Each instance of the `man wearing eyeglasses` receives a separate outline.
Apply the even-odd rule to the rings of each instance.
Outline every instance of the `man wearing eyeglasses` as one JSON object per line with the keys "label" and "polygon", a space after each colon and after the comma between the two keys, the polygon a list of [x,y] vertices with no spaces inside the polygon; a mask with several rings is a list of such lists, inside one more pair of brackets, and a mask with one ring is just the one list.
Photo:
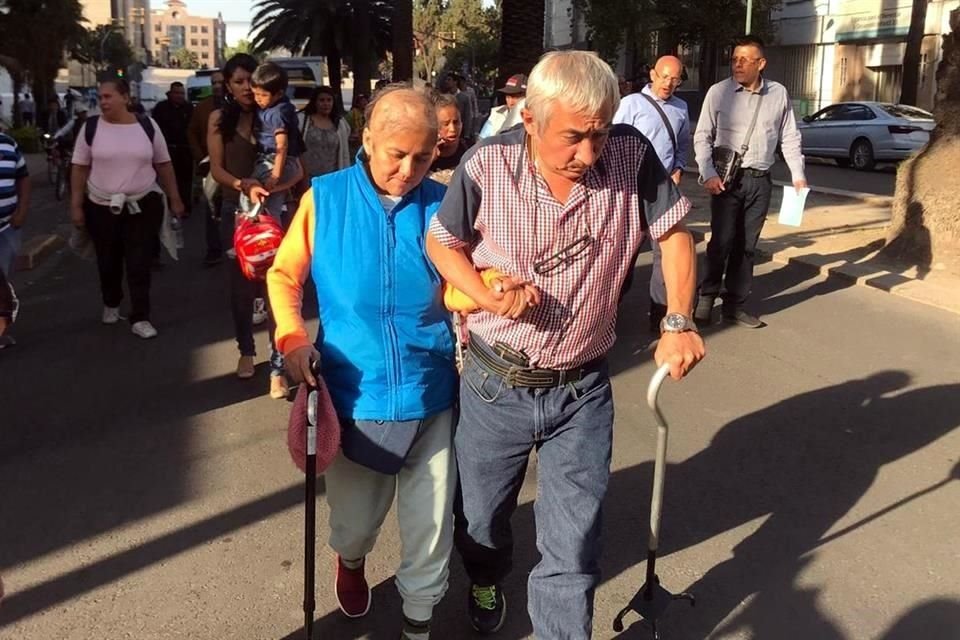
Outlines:
{"label": "man wearing eyeglasses", "polygon": [[[799,132],[788,93],[782,84],[764,78],[762,73],[766,65],[763,43],[758,37],[747,35],[736,40],[731,61],[732,77],[713,85],[706,94],[694,138],[694,147],[702,184],[711,195],[711,236],[707,250],[707,269],[701,281],[695,319],[702,324],[710,324],[715,298],[723,297],[722,316],[725,322],[751,328],[766,326],[759,318],[744,309],[751,290],[756,247],[770,204],[772,188],[770,169],[776,160],[775,152],[779,142],[797,191],[807,186]],[[725,182],[716,165],[717,151],[736,149],[742,158],[739,169]]]}
{"label": "man wearing eyeglasses", "polygon": [[[650,140],[661,162],[675,183],[679,185],[686,163],[690,146],[689,116],[686,102],[673,94],[682,84],[683,64],[675,56],[662,56],[650,71],[650,83],[644,86],[639,93],[623,97],[612,122],[631,125]],[[653,267],[650,284],[650,306],[649,319],[651,332],[659,332],[660,322],[666,314],[667,301],[661,263],[661,253],[657,241],[651,241],[653,256]],[[632,283],[632,269],[624,288],[624,293]]]}
{"label": "man wearing eyeglasses", "polygon": [[466,322],[471,335],[460,382],[460,419],[454,442],[461,479],[455,512],[455,543],[472,583],[467,594],[470,622],[480,633],[493,633],[504,624],[506,606],[501,585],[511,570],[513,541],[510,523],[532,448],[537,450],[539,490],[535,511],[540,562],[528,578],[528,609],[536,638],[588,639],[592,633],[593,593],[599,581],[600,512],[609,477],[614,406],[605,355],[614,343],[619,291],[647,232],[661,242],[669,308],[655,360],[670,365],[673,378],[683,378],[704,355],[704,344],[690,318],[696,293],[694,242],[682,222],[690,207],[664,169],[649,141],[630,126],[611,124],[619,102],[617,76],[597,55],[579,50],[546,53],[529,76],[522,126],[485,140],[466,154],[429,229],[426,251],[444,278],[481,306]]}

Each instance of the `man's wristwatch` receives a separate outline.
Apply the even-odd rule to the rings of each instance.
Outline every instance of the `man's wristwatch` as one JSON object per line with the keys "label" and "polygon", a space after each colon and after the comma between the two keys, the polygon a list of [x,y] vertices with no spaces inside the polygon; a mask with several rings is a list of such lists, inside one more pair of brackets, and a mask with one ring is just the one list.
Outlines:
{"label": "man's wristwatch", "polygon": [[692,318],[690,318],[679,313],[668,313],[661,321],[660,325],[661,333],[682,333],[688,331],[698,332],[698,329]]}

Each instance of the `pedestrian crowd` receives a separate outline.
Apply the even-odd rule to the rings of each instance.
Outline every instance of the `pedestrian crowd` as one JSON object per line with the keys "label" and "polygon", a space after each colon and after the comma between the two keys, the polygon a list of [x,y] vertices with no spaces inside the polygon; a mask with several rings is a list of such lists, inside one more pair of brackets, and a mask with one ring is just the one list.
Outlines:
{"label": "pedestrian crowd", "polygon": [[[368,97],[359,93],[346,113],[331,88],[318,87],[300,113],[288,102],[283,68],[235,54],[212,79],[213,96],[191,107],[177,82],[149,118],[129,110],[129,89],[121,79],[100,83],[100,117],[84,119],[74,136],[71,218],[93,240],[106,324],[119,322],[126,276],[132,332],[143,339],[158,335],[151,322],[150,283],[161,245],[176,256],[175,219],[188,214],[195,174],[202,184],[207,265],[225,261],[241,379],[255,375],[255,311],[269,324],[271,397],[287,397],[289,382],[326,385],[337,417],[341,448],[325,472],[330,547],[337,553],[334,590],[341,611],[350,618],[364,617],[373,605],[364,562],[395,499],[402,547],[395,580],[402,602],[401,638],[429,639],[433,610],[447,592],[450,556],[455,548],[471,582],[465,596],[472,628],[486,635],[500,630],[508,613],[503,587],[513,571],[512,518],[531,452],[537,454],[536,546],[542,558],[528,577],[528,613],[537,638],[588,638],[592,635],[594,594],[600,580],[601,508],[610,475],[614,405],[606,355],[614,344],[618,306],[630,285],[639,251],[649,242],[654,255],[649,324],[658,337],[654,358],[680,380],[706,355],[698,327],[710,323],[717,297],[724,321],[755,329],[763,323],[747,309],[757,241],[769,205],[774,151],[780,145],[798,189],[805,186],[799,135],[785,87],[764,77],[764,43],[748,35],[734,42],[730,77],[710,87],[697,124],[677,92],[686,77],[682,62],[673,56],[662,57],[649,69],[649,82],[626,82],[595,54],[578,51],[548,52],[529,73],[512,75],[499,90],[505,102],[481,119],[475,92],[462,76],[445,77],[439,92],[389,84]],[[0,135],[0,276],[8,275],[31,196],[23,159],[11,138]],[[264,280],[253,279],[231,252],[236,212],[264,207],[286,231]],[[711,193],[712,233],[704,272],[698,280],[694,242],[683,221],[691,206],[682,191],[699,187]],[[0,280],[0,335],[17,315],[13,289]],[[309,334],[301,307],[309,286],[318,300],[320,335]],[[48,127],[69,128],[67,119],[50,110]],[[696,166],[701,184],[688,186],[683,173]]]}

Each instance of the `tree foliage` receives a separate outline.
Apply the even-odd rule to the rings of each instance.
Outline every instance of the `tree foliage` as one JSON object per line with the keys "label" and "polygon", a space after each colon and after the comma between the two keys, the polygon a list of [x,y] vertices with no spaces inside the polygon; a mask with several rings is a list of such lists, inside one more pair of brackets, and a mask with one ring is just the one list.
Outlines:
{"label": "tree foliage", "polygon": [[178,68],[185,69],[198,69],[200,66],[198,57],[196,53],[186,48],[180,48],[173,53],[171,62]]}
{"label": "tree foliage", "polygon": [[499,50],[498,42],[500,18],[498,7],[484,7],[481,0],[420,0],[414,9],[414,35],[416,46],[416,69],[419,77],[432,82],[435,71],[438,77],[445,71],[455,71],[469,75],[481,82],[491,82],[496,72]]}
{"label": "tree foliage", "polygon": [[98,72],[108,68],[119,69],[127,69],[135,60],[134,52],[127,41],[123,29],[113,25],[99,25],[92,29],[85,29],[80,37],[76,39],[70,50],[71,56],[80,63],[92,65]]}
{"label": "tree foliage", "polygon": [[63,52],[70,49],[84,35],[82,7],[79,0],[5,0],[5,12],[0,13],[0,54],[19,62],[21,73],[11,70],[15,86],[14,102],[16,103],[23,82],[29,78],[37,104],[43,104],[54,92],[54,80],[63,63]]}
{"label": "tree foliage", "polygon": [[228,59],[238,54],[246,54],[251,55],[261,61],[265,58],[265,54],[255,51],[251,42],[245,39],[241,39],[237,41],[235,45],[225,47],[224,52],[224,58]]}

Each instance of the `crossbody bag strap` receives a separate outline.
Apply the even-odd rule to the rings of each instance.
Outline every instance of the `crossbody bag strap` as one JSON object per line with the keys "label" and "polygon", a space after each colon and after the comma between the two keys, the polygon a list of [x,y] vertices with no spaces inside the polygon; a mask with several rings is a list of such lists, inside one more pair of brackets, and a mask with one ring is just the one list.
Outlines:
{"label": "crossbody bag strap", "polygon": [[741,157],[745,158],[747,152],[749,148],[749,142],[752,136],[759,114],[764,94],[762,92],[757,94],[757,103],[753,114],[752,119],[743,142],[740,153]]}
{"label": "crossbody bag strap", "polygon": [[674,155],[676,155],[678,150],[678,144],[676,134],[664,110],[655,99],[648,95],[641,92],[640,95],[648,101],[656,109],[662,120],[669,134],[673,149]]}

